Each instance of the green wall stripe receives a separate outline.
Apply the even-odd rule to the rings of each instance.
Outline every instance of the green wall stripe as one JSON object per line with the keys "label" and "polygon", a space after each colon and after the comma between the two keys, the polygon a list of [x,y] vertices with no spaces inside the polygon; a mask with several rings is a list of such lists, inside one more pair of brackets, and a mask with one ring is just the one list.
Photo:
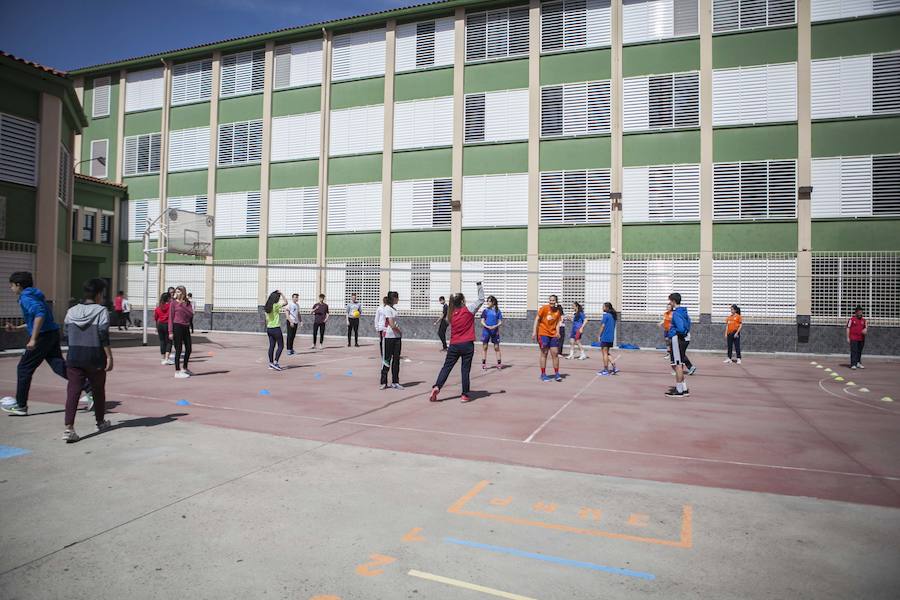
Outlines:
{"label": "green wall stripe", "polygon": [[[268,239],[268,255],[269,259],[301,258],[310,259],[315,259],[317,251],[316,243],[317,237],[314,233],[307,235],[285,236],[270,236]],[[287,293],[292,293],[286,290],[282,290]]]}
{"label": "green wall stripe", "polygon": [[796,252],[798,247],[797,223],[722,223],[713,225],[713,251],[718,252]]}
{"label": "green wall stripe", "polygon": [[226,98],[220,99],[218,107],[218,123],[221,124],[261,119],[263,115],[263,95],[260,93],[250,95]]}
{"label": "green wall stripe", "polygon": [[392,257],[440,256],[450,256],[450,231],[442,230],[440,231],[414,231],[392,232],[390,252]]}
{"label": "green wall stripe", "polygon": [[123,179],[123,184],[128,187],[128,196],[132,199],[139,199],[158,198],[159,194],[159,175],[146,175],[135,177],[127,177]]}
{"label": "green wall stripe", "polygon": [[611,79],[611,49],[606,49],[544,55],[540,59],[540,86],[574,82],[601,80]]}
{"label": "green wall stripe", "polygon": [[303,187],[314,187],[318,185],[318,159],[311,160],[277,163],[270,165],[270,189],[277,189]]}
{"label": "green wall stripe", "polygon": [[576,169],[611,168],[611,138],[606,136],[552,140],[541,140],[540,145],[540,163],[539,167],[541,171]]}
{"label": "green wall stripe", "polygon": [[124,132],[125,137],[136,135],[161,132],[162,122],[162,109],[157,109],[140,112],[126,114],[124,122]]}
{"label": "green wall stripe", "polygon": [[623,47],[622,60],[623,77],[700,70],[700,44],[699,39],[688,39],[675,41]]}
{"label": "green wall stripe", "polygon": [[527,228],[501,228],[499,229],[463,229],[461,233],[461,253],[464,259],[466,255],[473,256],[484,256],[525,254],[527,250]]}
{"label": "green wall stripe", "polygon": [[382,181],[382,154],[376,154],[366,155],[330,158],[328,169],[328,185],[334,185]]}
{"label": "green wall stripe", "polygon": [[434,149],[398,152],[393,153],[392,170],[392,180],[404,180],[448,177],[452,177],[452,148],[439,148]]}
{"label": "green wall stripe", "polygon": [[522,143],[498,144],[491,144],[465,147],[463,151],[463,176],[506,173],[519,173],[528,171],[528,145],[526,141]]}
{"label": "green wall stripe", "polygon": [[448,96],[453,96],[453,68],[444,68],[419,72],[405,73],[396,75],[394,81],[394,98],[396,102],[425,98]]}
{"label": "green wall stripe", "polygon": [[598,226],[544,227],[539,228],[539,253],[544,254],[576,254],[591,253],[608,254],[610,250],[610,226]]}
{"label": "green wall stripe", "polygon": [[900,220],[892,219],[861,219],[857,220],[831,221],[813,221],[812,226],[812,251],[900,251],[900,238],[897,234],[900,229]]}
{"label": "green wall stripe", "polygon": [[216,169],[216,193],[224,193],[248,191],[256,191],[260,190],[261,180],[261,169],[260,165],[252,165]]}
{"label": "green wall stripe", "polygon": [[167,193],[169,197],[173,197],[199,195],[206,195],[208,190],[207,184],[208,173],[206,169],[187,172],[169,173],[167,183]]}
{"label": "green wall stripe", "polygon": [[381,235],[379,232],[368,233],[327,234],[326,242],[326,257],[331,258],[380,257],[380,243]]}
{"label": "green wall stripe", "polygon": [[900,15],[894,15],[818,24],[812,25],[812,59],[892,51],[900,48]]}
{"label": "green wall stripe", "polygon": [[214,243],[214,255],[217,260],[258,260],[259,254],[259,238],[255,236],[253,237],[225,238],[215,238]]}
{"label": "green wall stripe", "polygon": [[797,29],[792,27],[780,29],[770,29],[723,35],[713,36],[713,49],[712,56],[714,69],[751,65],[774,64],[788,62],[795,62],[797,58]]}
{"label": "green wall stripe", "polygon": [[529,83],[528,74],[528,59],[523,59],[469,65],[465,66],[464,75],[464,90],[465,94],[499,90],[527,88]]}
{"label": "green wall stripe", "polygon": [[197,103],[172,107],[170,111],[170,119],[169,126],[170,130],[175,130],[209,126],[210,122],[210,102]]}
{"label": "green wall stripe", "polygon": [[313,112],[319,112],[321,104],[321,86],[316,86],[304,87],[285,90],[274,91],[272,95],[272,116],[274,117]]}
{"label": "green wall stripe", "polygon": [[774,125],[772,126],[758,126],[717,129],[713,131],[713,162],[721,162],[747,160],[780,159],[797,159],[798,134],[796,125]]}
{"label": "green wall stripe", "polygon": [[822,122],[813,122],[812,127],[812,156],[819,157],[847,155],[885,154],[900,152],[900,117],[886,117]]}
{"label": "green wall stripe", "polygon": [[384,77],[378,77],[331,84],[331,110],[360,106],[383,104],[385,82]]}
{"label": "green wall stripe", "polygon": [[631,134],[623,136],[622,148],[623,156],[623,166],[641,166],[659,164],[700,163],[700,130],[687,130],[640,134]]}
{"label": "green wall stripe", "polygon": [[648,224],[646,225],[622,225],[622,241],[623,253],[695,253],[700,251],[700,224]]}

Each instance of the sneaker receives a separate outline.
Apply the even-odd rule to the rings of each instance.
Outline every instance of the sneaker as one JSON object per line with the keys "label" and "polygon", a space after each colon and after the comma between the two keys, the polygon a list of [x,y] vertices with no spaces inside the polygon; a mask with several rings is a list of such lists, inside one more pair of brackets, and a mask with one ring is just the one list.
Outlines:
{"label": "sneaker", "polygon": [[168,359],[166,358],[162,358],[160,364],[163,365],[167,365],[168,361]]}
{"label": "sneaker", "polygon": [[563,380],[560,374],[558,373],[556,373],[554,377],[554,379],[556,382],[560,382]]}
{"label": "sneaker", "polygon": [[675,388],[671,388],[665,392],[665,396],[672,397],[680,397],[684,395],[684,393],[679,391]]}
{"label": "sneaker", "polygon": [[582,353],[577,359],[578,360],[587,360],[587,356],[586,355]]}
{"label": "sneaker", "polygon": [[174,359],[170,358],[169,360],[168,358],[165,364],[168,366],[176,365]]}
{"label": "sneaker", "polygon": [[347,347],[351,347],[351,343],[348,342]]}
{"label": "sneaker", "polygon": [[696,371],[697,370],[696,366],[692,366],[687,370],[687,374],[689,375],[693,375]]}
{"label": "sneaker", "polygon": [[610,374],[610,372],[608,370],[604,369],[605,370],[598,371],[597,374],[601,376],[609,376]]}
{"label": "sneaker", "polygon": [[487,370],[488,367],[487,367],[486,363],[482,363],[482,368],[483,370]]}
{"label": "sneaker", "polygon": [[295,351],[291,349],[290,348],[287,352],[288,355],[290,356],[295,355]]}
{"label": "sneaker", "polygon": [[382,390],[388,389],[388,384],[381,384],[379,389]]}
{"label": "sneaker", "polygon": [[502,363],[497,362],[496,367],[498,370],[502,370],[503,366]]}
{"label": "sneaker", "polygon": [[461,402],[464,403],[470,402],[471,400],[470,396],[469,396],[466,394],[462,394],[461,397]]}
{"label": "sneaker", "polygon": [[399,383],[392,383],[390,387],[394,389],[398,389],[401,390],[405,388]]}
{"label": "sneaker", "polygon": [[361,346],[357,343],[355,343],[355,347],[357,347],[357,348]]}
{"label": "sneaker", "polygon": [[103,432],[108,430],[112,428],[112,423],[108,420],[104,420],[104,421],[96,423],[96,428],[98,432]]}
{"label": "sneaker", "polygon": [[86,403],[86,408],[84,409],[88,412],[92,411],[94,406],[94,398],[92,393],[86,393],[81,397],[80,402]]}
{"label": "sneaker", "polygon": [[855,370],[857,369],[857,366],[856,365],[852,365],[851,367],[850,365],[850,369]]}
{"label": "sneaker", "polygon": [[28,412],[28,407],[22,407],[17,404],[14,404],[9,406],[0,406],[0,409],[11,414],[21,416],[27,416]]}
{"label": "sneaker", "polygon": [[13,406],[17,404],[17,400],[13,397],[8,396],[4,397],[0,401],[0,406],[4,406],[5,407],[9,406]]}
{"label": "sneaker", "polygon": [[429,397],[429,401],[432,402],[439,402],[438,397],[439,391],[440,391],[438,387],[433,387],[431,393]]}
{"label": "sneaker", "polygon": [[682,392],[682,396],[686,397],[690,396],[690,392],[689,389],[686,389]]}
{"label": "sneaker", "polygon": [[270,370],[276,370],[274,363],[269,362],[268,365],[267,365]]}
{"label": "sneaker", "polygon": [[741,364],[741,359],[739,358],[737,359],[736,360],[736,364]]}
{"label": "sneaker", "polygon": [[66,429],[63,434],[62,439],[67,443],[74,443],[80,441],[80,436],[76,433],[74,429]]}
{"label": "sneaker", "polygon": [[308,349],[312,350],[316,350],[317,348],[317,346],[315,344],[313,345]]}
{"label": "sneaker", "polygon": [[542,374],[540,377],[540,378],[542,382],[547,382],[551,381],[551,377],[547,376],[546,374]]}
{"label": "sneaker", "polygon": [[727,359],[723,360],[723,363],[729,363],[729,364],[733,362],[731,358],[725,358]]}
{"label": "sneaker", "polygon": [[856,365],[858,369],[862,369],[866,368],[860,363],[856,363],[858,364]]}
{"label": "sneaker", "polygon": [[181,379],[190,377],[190,374],[185,371],[181,370],[183,371],[176,371],[174,377],[175,378],[179,378]]}
{"label": "sneaker", "polygon": [[616,375],[619,373],[619,369],[617,367],[613,366],[612,374],[615,375]]}
{"label": "sneaker", "polygon": [[285,369],[277,362],[273,364],[275,370],[278,371],[282,371]]}

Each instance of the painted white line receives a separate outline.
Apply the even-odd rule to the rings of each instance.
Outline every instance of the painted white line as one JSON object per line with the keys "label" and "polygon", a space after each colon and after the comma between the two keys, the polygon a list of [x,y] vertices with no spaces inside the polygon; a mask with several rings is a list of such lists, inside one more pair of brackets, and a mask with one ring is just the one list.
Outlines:
{"label": "painted white line", "polygon": [[[818,381],[819,388],[824,392],[839,399],[849,401],[855,404],[888,413],[894,413],[894,411],[855,400],[841,396],[832,392],[825,388],[822,384],[825,381],[830,380],[830,378],[824,378]],[[846,388],[843,388],[846,392]]]}
{"label": "painted white line", "polygon": [[535,436],[541,431],[554,419],[561,413],[574,401],[593,383],[594,383],[599,376],[595,374],[593,378],[584,386],[568,401],[558,410],[546,420],[523,441],[525,443],[531,443]]}
{"label": "painted white line", "polygon": [[479,592],[497,597],[505,598],[509,600],[536,600],[532,598],[488,587],[463,581],[442,576],[415,570],[409,570],[408,575],[422,579],[433,581],[456,587]]}

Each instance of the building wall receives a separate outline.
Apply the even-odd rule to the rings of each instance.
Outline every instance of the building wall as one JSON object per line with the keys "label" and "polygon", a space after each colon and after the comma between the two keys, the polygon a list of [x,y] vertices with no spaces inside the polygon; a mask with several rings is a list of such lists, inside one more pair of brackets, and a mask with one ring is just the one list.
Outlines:
{"label": "building wall", "polygon": [[[284,86],[283,46],[298,41],[295,35],[238,50],[261,52],[261,85],[233,97],[214,88],[209,99],[172,107],[170,89],[182,57],[167,63],[160,107],[125,113],[120,99],[122,74],[114,74],[111,97],[120,114],[91,121],[84,140],[161,132],[164,146],[171,131],[210,126],[214,152],[218,125],[262,119],[259,156],[249,164],[221,167],[214,156],[201,168],[123,178],[132,200],[208,195],[208,211],[222,222],[224,206],[239,193],[258,192],[259,220],[216,235],[211,267],[197,266],[191,280],[202,286],[212,311],[253,313],[272,284],[350,293],[350,285],[375,286],[365,293],[376,299],[393,284],[404,285],[406,264],[447,264],[482,273],[452,273],[440,293],[458,288],[471,294],[472,279],[482,277],[523,317],[557,281],[564,302],[603,294],[621,307],[624,320],[650,324],[662,309],[668,290],[682,289],[697,320],[719,322],[730,302],[744,304],[747,322],[780,327],[794,338],[797,317],[821,326],[840,323],[852,303],[863,303],[877,324],[900,326],[896,289],[884,282],[900,272],[900,207],[821,216],[817,159],[900,154],[900,100],[891,108],[859,114],[843,110],[850,100],[838,100],[838,116],[821,116],[818,60],[900,51],[900,15],[891,13],[822,18],[820,0],[798,0],[793,19],[763,27],[722,27],[725,3],[698,0],[693,24],[685,3],[676,3],[674,29],[640,14],[641,4],[612,2],[609,40],[560,50],[541,49],[541,3],[511,5],[530,8],[531,49],[489,59],[467,59],[465,42],[485,4],[457,10],[447,23],[458,44],[443,63],[405,70],[392,58],[405,49],[406,22],[383,21],[306,39],[321,52],[321,78]],[[449,179],[462,206],[439,225],[396,226],[404,181]],[[582,82],[605,82],[611,102],[606,125],[579,125],[578,107],[565,110],[563,135],[542,133],[542,101],[550,107],[554,85],[575,97]],[[419,123],[423,128],[447,126],[454,133],[413,148],[397,144],[406,103],[452,97],[454,109]],[[312,155],[280,157],[277,140],[284,118],[315,112],[319,133]],[[555,173],[602,216],[589,219],[565,202],[569,216],[553,222],[551,174]],[[279,190],[314,188],[311,204],[278,212]],[[190,60],[212,59],[212,82],[226,75],[230,49],[191,56]],[[486,135],[477,135],[478,119],[466,119],[465,102],[477,103],[479,93],[486,97]],[[283,231],[307,205],[318,209],[313,229]],[[341,265],[310,280],[303,270],[273,269],[293,262],[299,265]],[[262,267],[257,293],[244,293],[249,263]],[[139,260],[139,241],[123,246],[124,274]],[[449,17],[427,6],[406,17],[412,22]],[[372,149],[362,144],[368,135],[378,137],[383,140],[396,142]],[[407,312],[424,314],[435,307],[421,298]],[[579,172],[587,172],[592,192],[579,192]],[[359,50],[349,58],[351,76],[344,76],[347,47]],[[99,73],[84,73],[87,106],[91,78]],[[588,312],[596,312],[602,299],[590,298]],[[376,273],[393,263],[401,265],[381,277]],[[363,33],[384,26],[383,38]],[[366,117],[343,120],[353,110]],[[864,277],[852,270],[865,262]],[[602,98],[591,110],[610,106]],[[349,275],[351,261],[362,274]],[[803,193],[812,185],[812,201]]]}

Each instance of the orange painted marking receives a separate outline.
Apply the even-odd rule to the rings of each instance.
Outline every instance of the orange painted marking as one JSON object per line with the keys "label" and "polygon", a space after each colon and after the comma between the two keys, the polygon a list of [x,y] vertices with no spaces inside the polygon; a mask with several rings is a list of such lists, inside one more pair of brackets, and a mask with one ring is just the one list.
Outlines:
{"label": "orange painted marking", "polygon": [[448,513],[499,521],[514,524],[541,528],[585,535],[610,538],[681,548],[692,548],[692,506],[683,504],[681,534],[678,540],[663,539],[611,532],[597,529],[588,529],[527,519],[474,511],[463,510],[466,505],[486,487],[491,483],[487,480],[482,480],[448,508]]}
{"label": "orange painted marking", "polygon": [[579,512],[579,517],[586,520],[591,519],[589,520],[600,521],[602,513],[601,509],[595,509],[586,507],[582,507]]}
{"label": "orange painted marking", "polygon": [[377,554],[372,554],[370,557],[371,561],[357,566],[355,570],[358,575],[369,577],[380,575],[384,572],[383,569],[374,569],[374,567],[380,567],[394,562],[397,560],[393,557]]}
{"label": "orange painted marking", "polygon": [[546,503],[539,501],[532,506],[533,510],[545,512],[550,513],[555,512],[558,506],[554,503]]}
{"label": "orange painted marking", "polygon": [[496,506],[506,506],[510,504],[512,500],[512,497],[508,497],[506,498],[493,498],[490,500],[490,504]]}
{"label": "orange painted marking", "polygon": [[338,596],[332,595],[318,595],[311,597],[310,600],[340,600],[342,599]]}
{"label": "orange painted marking", "polygon": [[423,536],[417,535],[424,529],[420,527],[417,527],[412,529],[407,533],[403,536],[402,540],[408,542],[415,542],[424,541],[425,539]]}
{"label": "orange painted marking", "polygon": [[627,524],[633,526],[644,527],[648,525],[649,521],[649,515],[638,513],[630,514]]}

